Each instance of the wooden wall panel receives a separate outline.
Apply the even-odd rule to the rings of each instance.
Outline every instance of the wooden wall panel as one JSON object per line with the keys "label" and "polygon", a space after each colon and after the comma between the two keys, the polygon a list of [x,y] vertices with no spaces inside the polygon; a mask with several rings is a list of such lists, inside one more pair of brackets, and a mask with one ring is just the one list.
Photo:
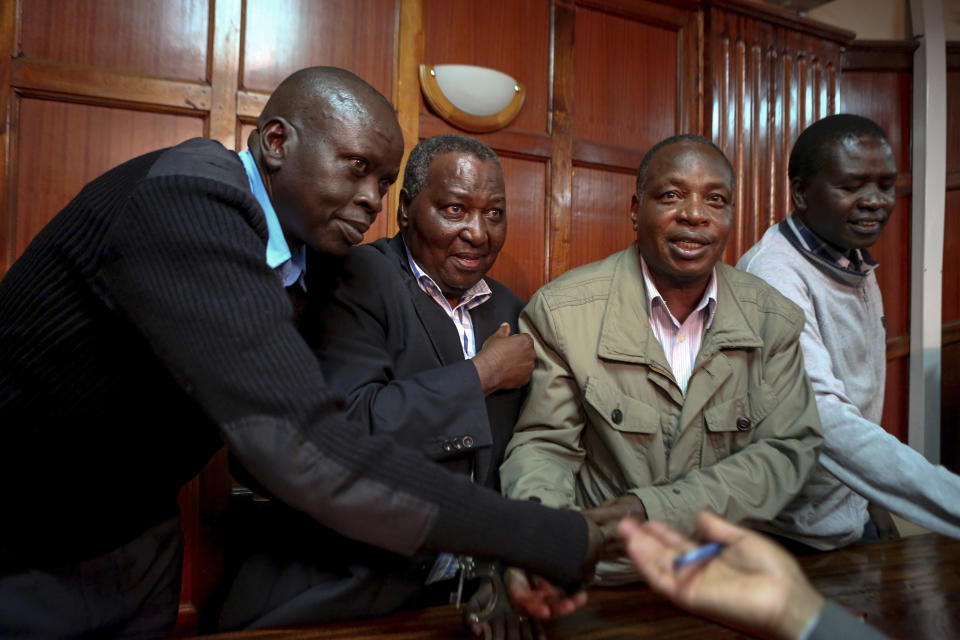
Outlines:
{"label": "wooden wall panel", "polygon": [[943,274],[942,319],[945,325],[960,322],[960,188],[947,189],[945,196],[944,262]]}
{"label": "wooden wall panel", "polygon": [[19,145],[16,160],[16,255],[20,254],[37,232],[90,180],[120,163],[148,151],[172,145],[203,133],[203,122],[200,118],[32,99],[23,99],[20,104],[19,139],[30,143]]}
{"label": "wooden wall panel", "polygon": [[393,71],[396,42],[395,0],[326,0],[322,3],[311,0],[247,0],[242,58],[241,86],[245,89],[270,93],[285,76],[300,68],[316,65],[329,65],[343,67],[359,75],[389,98],[393,93]]}
{"label": "wooden wall panel", "polygon": [[630,205],[636,182],[635,174],[630,174],[577,166],[574,171],[573,182],[570,262],[571,268],[604,258],[627,247],[636,238],[630,219]]}
{"label": "wooden wall panel", "polygon": [[57,63],[105,68],[142,74],[200,81],[206,79],[209,0],[82,0],[29,0],[20,3],[22,48],[23,56]]}
{"label": "wooden wall panel", "polygon": [[844,70],[840,78],[840,112],[860,115],[871,118],[883,128],[892,147],[899,172],[903,175],[910,175],[911,158],[910,133],[911,127],[912,73],[908,71],[865,70],[857,71]]}
{"label": "wooden wall panel", "polygon": [[579,6],[576,11],[576,24],[574,58],[574,123],[573,132],[576,137],[646,150],[660,140],[677,132],[676,110],[678,83],[678,31],[646,23],[639,20]]}
{"label": "wooden wall panel", "polygon": [[886,316],[888,341],[900,337],[908,339],[909,330],[910,290],[910,197],[902,197],[897,199],[894,211],[878,241],[870,251],[880,265],[875,272],[883,296],[884,310]]}
{"label": "wooden wall panel", "polygon": [[887,364],[885,393],[884,398],[884,409],[880,424],[885,430],[895,436],[903,442],[907,442],[908,430],[908,407],[907,398],[909,375],[909,359],[904,357],[889,360]]}
{"label": "wooden wall panel", "polygon": [[947,81],[947,104],[948,124],[946,133],[947,139],[947,162],[948,180],[954,189],[960,188],[960,43],[951,43],[947,50],[956,52],[947,58],[958,66],[948,66]]}
{"label": "wooden wall panel", "polygon": [[[550,86],[550,4],[548,0],[476,0],[451,2],[447,0],[423,0],[424,47],[423,62],[427,64],[470,64],[493,68],[508,74],[524,84],[526,91],[524,106],[509,128],[547,133]],[[429,119],[440,120],[427,110],[421,99],[421,110]]]}
{"label": "wooden wall panel", "polygon": [[768,227],[784,218],[790,209],[787,173],[788,158],[793,141],[806,126],[824,116],[836,112],[837,81],[840,65],[841,44],[853,38],[853,33],[798,22],[789,12],[746,6],[742,2],[708,2],[711,8],[705,12],[705,82],[706,134],[720,146],[734,165],[738,179],[734,228],[724,258],[731,265],[757,241]]}
{"label": "wooden wall panel", "polygon": [[507,211],[508,229],[506,241],[495,265],[489,274],[507,286],[520,298],[527,300],[545,281],[546,228],[547,166],[545,162],[501,156],[501,162],[503,166],[507,197]]}

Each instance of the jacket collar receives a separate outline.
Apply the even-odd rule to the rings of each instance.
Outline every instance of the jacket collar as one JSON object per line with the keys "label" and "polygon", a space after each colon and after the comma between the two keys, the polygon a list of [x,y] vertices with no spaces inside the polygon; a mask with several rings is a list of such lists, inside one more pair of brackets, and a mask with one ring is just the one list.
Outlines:
{"label": "jacket collar", "polygon": [[385,254],[396,260],[401,271],[404,284],[412,301],[414,309],[437,356],[442,365],[448,365],[465,360],[459,339],[459,335],[452,321],[434,300],[421,289],[410,267],[404,242],[399,233],[386,242]]}
{"label": "jacket collar", "polygon": [[[667,372],[671,371],[659,343],[653,335],[647,311],[648,305],[639,257],[635,245],[621,253],[614,268],[609,295],[602,323],[598,348],[598,357],[609,360],[653,365]],[[697,365],[707,360],[721,349],[761,347],[763,343],[757,332],[752,328],[729,281],[732,268],[724,264],[717,264],[717,305],[714,320],[704,337],[697,359]]]}

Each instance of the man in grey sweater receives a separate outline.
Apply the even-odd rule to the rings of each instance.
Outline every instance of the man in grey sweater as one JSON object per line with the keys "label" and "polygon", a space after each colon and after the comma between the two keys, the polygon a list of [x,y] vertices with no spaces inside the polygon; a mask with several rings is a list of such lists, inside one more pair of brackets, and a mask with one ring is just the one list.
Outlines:
{"label": "man in grey sweater", "polygon": [[960,477],[935,465],[880,427],[885,379],[885,320],[880,292],[874,272],[877,264],[866,250],[876,242],[893,209],[897,168],[884,132],[870,119],[844,114],[823,118],[800,134],[791,153],[788,170],[794,211],[782,222],[774,226],[738,261],[738,268],[762,277],[804,310],[807,319],[800,341],[826,436],[818,464],[801,493],[774,521],[760,527],[819,549],[835,548],[860,540],[869,521],[867,505],[869,501],[933,531],[960,538]]}

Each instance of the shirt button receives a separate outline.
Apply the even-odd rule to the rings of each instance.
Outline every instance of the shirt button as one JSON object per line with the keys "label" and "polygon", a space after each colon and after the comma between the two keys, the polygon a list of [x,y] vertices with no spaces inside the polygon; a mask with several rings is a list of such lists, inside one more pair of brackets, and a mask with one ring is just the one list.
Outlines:
{"label": "shirt button", "polygon": [[748,417],[741,416],[736,419],[736,425],[738,430],[743,431],[749,430],[751,426],[751,421]]}
{"label": "shirt button", "polygon": [[464,436],[462,439],[462,443],[464,447],[468,449],[473,447],[474,445],[474,439],[470,436]]}
{"label": "shirt button", "polygon": [[678,338],[678,341],[681,343],[685,342],[686,339],[684,334],[680,334]]}
{"label": "shirt button", "polygon": [[614,424],[621,424],[623,416],[620,409],[614,409],[611,414],[611,419]]}

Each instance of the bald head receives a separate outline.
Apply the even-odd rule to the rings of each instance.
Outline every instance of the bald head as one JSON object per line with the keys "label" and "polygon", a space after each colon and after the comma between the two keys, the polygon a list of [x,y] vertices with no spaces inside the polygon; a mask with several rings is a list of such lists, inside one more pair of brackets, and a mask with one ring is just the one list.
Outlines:
{"label": "bald head", "polygon": [[358,243],[381,209],[383,196],[396,179],[403,150],[402,134],[393,107],[387,99],[369,84],[351,72],[333,67],[311,67],[297,71],[282,81],[267,102],[248,141],[290,249],[306,244],[326,253],[342,255],[350,245]]}
{"label": "bald head", "polygon": [[317,66],[305,68],[295,72],[282,81],[269,98],[257,121],[258,127],[262,129],[267,122],[278,117],[285,119],[295,126],[305,126],[322,129],[322,120],[331,117],[372,117],[386,118],[396,122],[396,116],[392,105],[380,92],[358,76],[342,68]]}

